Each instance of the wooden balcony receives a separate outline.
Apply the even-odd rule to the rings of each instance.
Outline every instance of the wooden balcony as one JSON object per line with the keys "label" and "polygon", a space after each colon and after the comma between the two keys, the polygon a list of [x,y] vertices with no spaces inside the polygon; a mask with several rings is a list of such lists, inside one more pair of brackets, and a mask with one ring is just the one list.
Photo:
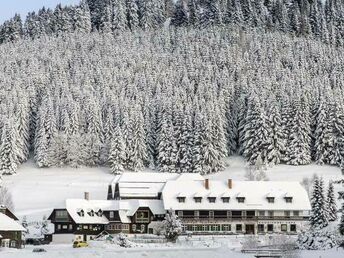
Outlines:
{"label": "wooden balcony", "polygon": [[249,221],[270,220],[275,220],[282,221],[286,220],[301,221],[307,221],[309,217],[297,216],[234,216],[230,217],[224,216],[215,216],[212,218],[208,216],[201,216],[197,217],[191,216],[184,216],[179,218],[184,222],[193,222],[214,223],[218,221],[227,221],[225,222],[232,221]]}

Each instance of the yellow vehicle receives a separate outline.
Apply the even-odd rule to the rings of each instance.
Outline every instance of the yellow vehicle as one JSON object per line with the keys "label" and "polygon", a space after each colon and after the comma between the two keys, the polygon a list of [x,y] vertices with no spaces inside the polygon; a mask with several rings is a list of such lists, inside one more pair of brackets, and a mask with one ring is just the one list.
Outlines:
{"label": "yellow vehicle", "polygon": [[87,242],[81,241],[74,241],[73,244],[73,248],[75,248],[88,247],[89,246]]}

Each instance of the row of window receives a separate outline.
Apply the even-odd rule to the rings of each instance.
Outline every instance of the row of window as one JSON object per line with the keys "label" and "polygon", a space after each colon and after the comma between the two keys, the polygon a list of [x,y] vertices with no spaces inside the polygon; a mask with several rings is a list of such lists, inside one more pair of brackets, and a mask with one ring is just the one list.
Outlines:
{"label": "row of window", "polygon": [[[225,224],[203,225],[193,225],[187,224],[189,225],[183,225],[182,228],[185,233],[185,231],[202,232],[210,232],[208,231],[217,232],[228,232],[232,231],[232,225],[230,224]],[[266,225],[262,224],[258,224],[257,227],[258,233],[270,232],[274,232],[279,229],[275,227],[274,226],[273,224],[268,224]],[[235,232],[244,232],[243,229],[243,224],[235,224]],[[286,224],[281,224],[280,227],[280,231],[284,232],[288,232],[288,225]],[[290,224],[289,226],[289,232],[296,232],[297,229],[296,224]]]}
{"label": "row of window", "polygon": [[[241,218],[243,217],[252,218],[257,215],[255,211],[224,211],[227,213],[223,215],[223,211],[218,211],[220,212],[214,211],[208,211],[208,212],[205,216],[204,211],[201,217],[207,216],[209,218],[220,217],[225,218]],[[258,211],[258,216],[263,217],[274,217],[275,215],[274,211]],[[298,211],[284,211],[284,217],[289,217],[293,216],[296,217],[300,216],[300,212]],[[195,218],[199,218],[200,216],[200,211],[196,210],[195,210],[191,216]],[[178,211],[177,214],[180,217],[188,217],[191,215],[187,215],[182,211]]]}
{"label": "row of window", "polygon": [[129,225],[127,224],[110,224],[106,226],[106,229],[109,230],[129,230]]}
{"label": "row of window", "polygon": [[[185,203],[186,201],[186,197],[182,196],[178,196],[177,199],[179,203]],[[193,198],[196,204],[197,203],[201,203],[203,199],[203,197],[198,196]],[[208,202],[211,203],[215,203],[217,198],[215,197],[207,197]],[[230,197],[223,197],[219,198],[221,199],[223,203],[229,203],[230,199]],[[245,197],[236,197],[237,202],[240,203],[244,203],[245,201]],[[292,203],[293,198],[291,197],[284,197],[285,202],[288,203]],[[274,203],[275,201],[275,197],[267,197],[268,204],[269,203]]]}

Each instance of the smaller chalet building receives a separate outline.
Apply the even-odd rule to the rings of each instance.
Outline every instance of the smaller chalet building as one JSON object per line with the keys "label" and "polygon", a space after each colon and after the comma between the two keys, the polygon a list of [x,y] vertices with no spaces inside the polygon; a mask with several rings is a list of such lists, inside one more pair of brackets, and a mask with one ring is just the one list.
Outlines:
{"label": "smaller chalet building", "polygon": [[111,234],[122,232],[127,233],[153,233],[154,226],[163,220],[167,211],[173,209],[182,221],[184,232],[190,231],[196,234],[258,234],[279,233],[296,234],[308,225],[308,220],[311,207],[307,193],[303,187],[297,182],[252,181],[214,180],[204,178],[199,174],[147,173],[125,173],[115,177],[108,187],[107,200],[91,200],[86,192],[84,199],[67,199],[64,208],[54,209],[49,218],[54,225],[55,231],[53,238],[54,242],[67,242],[77,239],[86,241],[95,237],[105,231]]}
{"label": "smaller chalet building", "polygon": [[17,248],[21,248],[22,246],[22,233],[26,229],[20,224],[18,219],[10,210],[3,206],[0,206],[0,247]]}

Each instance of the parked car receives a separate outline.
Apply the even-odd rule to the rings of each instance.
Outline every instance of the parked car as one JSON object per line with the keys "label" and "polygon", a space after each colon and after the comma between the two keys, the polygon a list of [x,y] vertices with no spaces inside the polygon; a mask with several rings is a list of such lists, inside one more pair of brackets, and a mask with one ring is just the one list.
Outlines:
{"label": "parked car", "polygon": [[37,252],[48,252],[43,248],[35,248],[34,247],[33,252],[39,253]]}
{"label": "parked car", "polygon": [[73,248],[75,248],[88,247],[89,246],[87,242],[81,241],[74,241],[73,246]]}
{"label": "parked car", "polygon": [[43,238],[36,239],[34,238],[28,238],[30,239],[26,239],[26,244],[29,245],[39,246],[40,245],[45,245],[50,244],[50,241],[47,240]]}

